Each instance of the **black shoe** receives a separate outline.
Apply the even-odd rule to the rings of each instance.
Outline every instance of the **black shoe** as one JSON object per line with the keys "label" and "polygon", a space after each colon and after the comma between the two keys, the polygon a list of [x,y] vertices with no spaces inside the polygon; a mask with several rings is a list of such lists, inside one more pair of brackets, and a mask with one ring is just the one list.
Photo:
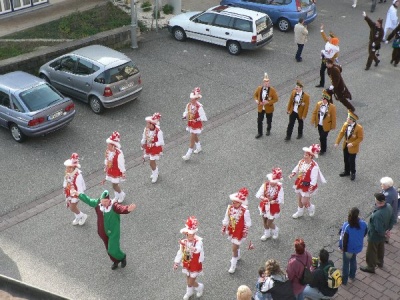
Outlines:
{"label": "black shoe", "polygon": [[376,63],[375,61],[375,67],[377,67],[380,62],[380,61],[379,59]]}
{"label": "black shoe", "polygon": [[390,64],[393,64],[394,60],[392,60],[391,59]]}
{"label": "black shoe", "polygon": [[296,139],[300,139],[304,136],[300,134],[296,137]]}
{"label": "black shoe", "polygon": [[126,254],[125,256],[121,261],[121,268],[125,268],[127,263],[126,258]]}
{"label": "black shoe", "polygon": [[340,173],[339,176],[342,177],[350,176],[350,173],[343,171],[345,172]]}
{"label": "black shoe", "polygon": [[370,268],[367,266],[361,266],[360,269],[361,271],[371,273],[375,273],[375,270]]}
{"label": "black shoe", "polygon": [[324,155],[326,152],[327,151],[320,151],[319,155]]}
{"label": "black shoe", "polygon": [[324,87],[324,85],[320,84],[316,85],[315,87],[319,88],[320,87]]}
{"label": "black shoe", "polygon": [[[378,269],[379,268],[383,268],[383,264],[377,264]],[[384,241],[387,242],[388,244],[388,241]]]}
{"label": "black shoe", "polygon": [[258,138],[262,137],[262,133],[258,133],[255,137],[256,139],[260,139]]}
{"label": "black shoe", "polygon": [[284,140],[286,141],[290,141],[291,139],[291,137],[287,136],[286,136]]}
{"label": "black shoe", "polygon": [[114,270],[118,268],[118,266],[119,262],[114,262],[111,267],[112,270]]}
{"label": "black shoe", "polygon": [[370,68],[371,67],[366,67],[365,70],[369,70]]}
{"label": "black shoe", "polygon": [[295,60],[298,62],[302,62],[302,58],[298,59]]}
{"label": "black shoe", "polygon": [[355,173],[352,173],[350,176],[350,180],[354,181],[356,177]]}
{"label": "black shoe", "polygon": [[270,130],[267,130],[266,135],[266,136],[270,136]]}

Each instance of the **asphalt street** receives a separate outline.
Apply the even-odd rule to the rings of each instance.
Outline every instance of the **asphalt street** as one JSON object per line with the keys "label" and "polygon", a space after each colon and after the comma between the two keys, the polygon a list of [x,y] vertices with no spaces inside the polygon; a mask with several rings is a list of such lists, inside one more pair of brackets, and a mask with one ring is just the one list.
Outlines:
{"label": "asphalt street", "polygon": [[[73,152],[79,153],[90,196],[97,198],[105,187],[100,186],[106,140],[115,129],[121,133],[122,145],[128,164],[127,181],[124,185],[128,203],[134,202],[139,207],[133,213],[122,217],[122,247],[127,253],[128,265],[124,270],[110,271],[111,264],[97,235],[94,211],[81,202],[80,208],[90,215],[84,227],[72,227],[72,214],[66,210],[61,196],[56,197],[54,204],[39,214],[0,232],[0,272],[6,275],[74,299],[181,299],[185,291],[184,274],[172,271],[173,260],[178,247],[179,231],[188,215],[197,215],[200,225],[199,235],[204,238],[206,260],[204,266],[205,276],[199,280],[205,284],[204,299],[232,299],[239,284],[254,286],[259,266],[268,258],[278,258],[284,267],[292,251],[294,237],[303,236],[309,249],[315,256],[321,247],[336,248],[337,232],[351,206],[358,206],[365,217],[372,209],[374,192],[379,191],[379,179],[384,176],[391,176],[398,186],[398,165],[395,158],[400,145],[398,141],[399,113],[397,88],[400,69],[390,65],[391,45],[382,45],[380,66],[364,72],[367,55],[368,27],[362,16],[362,10],[369,12],[369,1],[360,3],[354,10],[347,0],[319,0],[317,20],[309,26],[309,41],[303,50],[303,63],[296,63],[293,32],[285,34],[275,29],[273,42],[262,49],[231,57],[224,48],[195,41],[176,42],[166,30],[145,34],[137,50],[127,49],[122,50],[137,62],[143,76],[144,90],[139,100],[111,110],[100,116],[93,114],[87,105],[76,102],[77,114],[75,119],[65,130],[21,144],[15,143],[6,130],[0,130],[0,165],[3,175],[0,179],[0,220],[4,221],[11,212],[37,202],[54,192],[60,191],[64,172],[63,162]],[[338,112],[338,129],[329,134],[330,147],[326,155],[317,160],[328,182],[321,187],[315,200],[316,217],[297,220],[290,218],[297,208],[291,181],[287,177],[302,155],[302,147],[318,142],[318,131],[310,125],[311,110],[320,98],[321,90],[314,87],[319,80],[320,51],[324,45],[318,28],[322,21],[327,32],[332,31],[339,35],[344,78],[353,96],[353,102],[366,135],[357,159],[357,178],[355,182],[337,176],[343,169],[342,152],[332,147],[338,131],[346,118],[346,110],[339,102],[335,102]],[[230,194],[244,186],[250,189],[249,205],[253,221],[248,238],[256,245],[253,251],[244,250],[235,275],[229,275],[230,243],[219,232]],[[254,195],[271,169],[276,166],[282,167],[284,173],[285,203],[281,217],[276,223],[281,228],[279,240],[261,242],[262,227]],[[157,111],[162,114],[161,125],[167,145],[159,167],[160,175],[158,184],[151,184],[149,166],[140,164],[140,138],[145,125],[144,118]],[[188,136],[181,116],[190,92],[196,86],[202,87],[202,101],[209,120],[201,137],[203,151],[185,163],[180,157],[186,153]],[[268,72],[272,85],[277,88],[280,98],[275,110],[271,136],[255,140],[257,114],[252,99],[254,89],[262,82],[263,72]],[[297,79],[301,79],[311,96],[310,112],[306,120],[303,140],[284,141],[287,123],[286,107],[290,92]],[[371,18],[384,17],[388,8],[379,7]]]}

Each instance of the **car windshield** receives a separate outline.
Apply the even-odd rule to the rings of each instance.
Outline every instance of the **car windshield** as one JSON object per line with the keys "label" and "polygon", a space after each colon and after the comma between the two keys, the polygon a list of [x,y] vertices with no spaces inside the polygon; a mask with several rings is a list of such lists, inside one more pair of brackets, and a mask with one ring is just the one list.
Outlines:
{"label": "car windshield", "polygon": [[135,64],[132,61],[127,63],[111,69],[109,69],[105,71],[96,78],[95,81],[100,83],[107,84],[111,84],[128,78],[138,73],[139,71]]}
{"label": "car windshield", "polygon": [[36,86],[22,92],[19,95],[20,98],[29,110],[30,111],[37,111],[52,105],[63,99],[61,95],[52,87],[46,84],[41,84]]}

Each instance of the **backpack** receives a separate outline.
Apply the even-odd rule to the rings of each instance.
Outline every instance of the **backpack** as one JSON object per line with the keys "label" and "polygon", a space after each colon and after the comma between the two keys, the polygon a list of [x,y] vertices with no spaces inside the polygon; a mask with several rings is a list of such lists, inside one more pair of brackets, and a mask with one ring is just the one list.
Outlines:
{"label": "backpack", "polygon": [[293,291],[292,283],[289,279],[283,282],[278,280],[274,280],[273,279],[274,283],[273,287],[269,290],[268,289],[268,293],[270,293],[272,297],[272,299],[285,300],[294,300],[295,298]]}
{"label": "backpack", "polygon": [[340,270],[331,265],[329,265],[324,268],[324,272],[326,275],[327,279],[328,287],[334,289],[338,288],[342,283],[342,275]]}
{"label": "backpack", "polygon": [[307,258],[306,264],[303,264],[301,261],[296,258],[296,260],[300,262],[303,266],[304,267],[303,272],[300,278],[299,279],[300,284],[305,285],[312,283],[313,279],[313,276],[310,270],[307,266],[308,260],[308,255]]}
{"label": "backpack", "polygon": [[398,37],[394,39],[393,42],[392,47],[395,48],[400,48],[400,37]]}

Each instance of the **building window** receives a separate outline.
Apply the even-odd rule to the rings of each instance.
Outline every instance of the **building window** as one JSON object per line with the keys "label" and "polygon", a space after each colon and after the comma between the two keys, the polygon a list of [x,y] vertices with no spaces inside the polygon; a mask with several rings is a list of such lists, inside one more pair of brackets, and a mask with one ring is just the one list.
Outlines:
{"label": "building window", "polygon": [[0,0],[0,13],[5,13],[3,12],[11,11],[11,5],[10,0]]}

